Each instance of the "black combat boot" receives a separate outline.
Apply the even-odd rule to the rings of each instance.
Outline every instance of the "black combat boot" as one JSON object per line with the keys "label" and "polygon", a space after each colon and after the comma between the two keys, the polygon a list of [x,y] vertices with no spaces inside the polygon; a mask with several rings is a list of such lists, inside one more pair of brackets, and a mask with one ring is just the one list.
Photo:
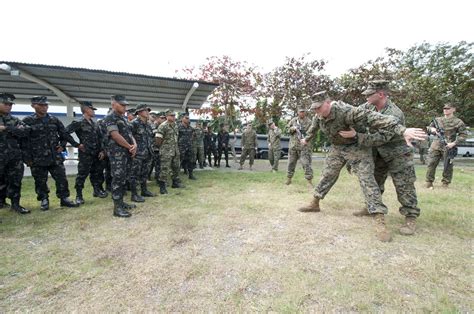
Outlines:
{"label": "black combat boot", "polygon": [[46,198],[42,200],[41,199],[40,210],[45,211],[49,210],[49,200],[50,199]]}
{"label": "black combat boot", "polygon": [[123,201],[119,200],[114,200],[114,208],[113,215],[117,217],[123,218],[127,218],[131,216],[132,214],[125,209]]}
{"label": "black combat boot", "polygon": [[82,191],[83,190],[77,189],[76,192],[76,197],[75,202],[80,205],[84,204],[85,202],[83,198]]}
{"label": "black combat boot", "polygon": [[21,206],[20,207],[19,199],[17,200],[12,200],[11,209],[12,209],[18,213],[21,214],[29,214],[30,212],[31,211],[27,209]]}
{"label": "black combat boot", "polygon": [[170,187],[175,188],[185,188],[185,186],[181,183],[179,179],[173,179],[172,182],[172,186]]}
{"label": "black combat boot", "polygon": [[228,162],[227,160],[226,162],[226,168],[231,168],[231,167]]}
{"label": "black combat boot", "polygon": [[193,175],[193,171],[190,171],[189,174],[188,178],[191,180],[197,180],[197,178]]}
{"label": "black combat boot", "polygon": [[160,189],[160,194],[168,194],[168,192],[166,188],[166,182],[162,181],[158,181],[158,182]]}
{"label": "black combat boot", "polygon": [[147,185],[146,183],[142,183],[141,186],[141,196],[146,197],[155,197],[156,195],[157,194],[153,193],[147,189]]}
{"label": "black combat boot", "polygon": [[108,196],[108,193],[101,188],[97,186],[94,186],[93,189],[93,195],[94,197],[105,198]]}
{"label": "black combat boot", "polygon": [[136,205],[134,204],[130,204],[123,201],[122,200],[122,204],[124,208],[128,210],[136,208]]}
{"label": "black combat boot", "polygon": [[131,201],[141,203],[141,202],[145,202],[145,200],[142,196],[138,195],[137,190],[136,184],[132,184],[130,185],[131,189]]}
{"label": "black combat boot", "polygon": [[60,199],[60,206],[61,206],[72,208],[77,207],[80,205],[72,201],[67,197]]}

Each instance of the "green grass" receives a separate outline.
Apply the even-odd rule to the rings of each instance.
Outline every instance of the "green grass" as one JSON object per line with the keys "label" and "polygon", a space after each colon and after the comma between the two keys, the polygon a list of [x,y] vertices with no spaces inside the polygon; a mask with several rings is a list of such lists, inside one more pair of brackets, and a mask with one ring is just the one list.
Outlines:
{"label": "green grass", "polygon": [[[2,312],[19,311],[167,311],[193,312],[207,310],[215,312],[232,311],[274,311],[291,313],[301,311],[376,312],[469,312],[473,310],[472,270],[473,210],[472,194],[474,167],[467,162],[456,166],[453,183],[448,190],[441,189],[438,182],[432,191],[422,187],[425,169],[417,166],[419,206],[422,210],[416,236],[405,237],[396,233],[403,220],[392,184],[388,181],[384,201],[389,208],[388,225],[394,236],[392,244],[376,241],[372,219],[352,217],[352,212],[362,206],[363,201],[356,178],[343,171],[337,184],[322,203],[322,212],[318,214],[301,214],[295,209],[311,199],[300,167],[292,185],[286,187],[284,171],[273,175],[265,162],[259,161],[258,166],[266,171],[211,171],[197,172],[198,181],[193,182],[183,179],[187,189],[169,189],[170,195],[149,199],[134,210],[131,219],[112,218],[112,203],[110,199],[92,198],[90,187],[85,190],[86,205],[72,209],[60,208],[52,186],[52,210],[40,212],[31,178],[24,178],[22,204],[32,210],[32,214],[21,216],[9,210],[0,210],[0,234],[2,242],[0,249],[0,308]],[[313,162],[316,182],[322,167],[321,162]],[[158,187],[151,183],[151,189],[157,193]]]}

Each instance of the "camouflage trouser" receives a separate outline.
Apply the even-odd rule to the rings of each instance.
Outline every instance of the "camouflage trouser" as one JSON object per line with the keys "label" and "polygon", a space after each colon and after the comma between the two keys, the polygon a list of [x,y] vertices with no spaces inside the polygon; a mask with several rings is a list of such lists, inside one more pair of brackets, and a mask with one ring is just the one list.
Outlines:
{"label": "camouflage trouser", "polygon": [[427,158],[426,157],[426,156],[428,149],[424,148],[419,148],[419,152],[420,160],[424,165],[425,163]]}
{"label": "camouflage trouser", "polygon": [[50,191],[47,184],[48,176],[48,171],[52,177],[55,181],[56,187],[56,194],[58,198],[62,199],[70,196],[66,174],[65,168],[62,162],[61,163],[57,162],[48,166],[41,166],[33,165],[31,168],[31,172],[35,182],[35,189],[37,196],[37,200],[47,199]]}
{"label": "camouflage trouser", "polygon": [[90,173],[90,181],[93,187],[97,188],[97,187],[101,186],[104,180],[103,176],[103,166],[97,155],[92,155],[79,152],[78,172],[75,183],[75,190],[81,190],[84,188],[84,184],[87,177]]}
{"label": "camouflage trouser", "polygon": [[161,155],[160,156],[161,166],[161,170],[159,178],[159,180],[165,182],[171,177],[173,181],[179,178],[180,162],[180,158],[179,154],[172,156],[163,154]]}
{"label": "camouflage trouser", "polygon": [[273,170],[277,171],[278,170],[279,160],[281,156],[281,151],[280,147],[277,147],[269,149],[268,154],[268,158]]}
{"label": "camouflage trouser", "polygon": [[251,167],[254,163],[255,152],[255,148],[244,148],[246,147],[242,148],[242,152],[240,158],[240,164],[242,167],[245,162],[247,156],[249,156],[249,164]]}
{"label": "camouflage trouser", "polygon": [[193,147],[193,157],[192,164],[195,165],[197,159],[198,162],[200,167],[203,166],[204,162],[204,148],[203,146],[199,146],[197,147]]}
{"label": "camouflage trouser", "polygon": [[374,176],[380,190],[383,195],[385,182],[389,172],[396,190],[398,200],[402,206],[399,209],[401,214],[408,217],[418,217],[420,214],[420,210],[417,206],[417,198],[415,186],[416,176],[414,168],[413,155],[412,153],[407,153],[404,155],[398,156],[392,160],[387,162],[378,154],[374,156],[374,161],[375,165]]}
{"label": "camouflage trouser", "polygon": [[159,181],[159,178],[161,170],[161,163],[160,158],[159,151],[154,151],[153,160],[153,166],[155,173],[154,178],[155,176],[155,180]]}
{"label": "camouflage trouser", "polygon": [[180,161],[182,168],[189,172],[192,172],[194,167],[193,168],[192,159],[193,159],[192,155],[193,155],[191,146],[188,148],[184,148],[180,149]]}
{"label": "camouflage trouser", "polygon": [[[447,152],[440,150],[430,150],[429,153],[427,170],[426,177],[426,182],[433,182],[435,179],[436,168],[438,165],[440,160],[444,161],[447,156]],[[450,184],[452,180],[453,174],[453,160],[451,161],[445,169],[443,164],[442,182],[446,184]]]}
{"label": "camouflage trouser", "polygon": [[144,187],[148,178],[149,170],[151,166],[152,157],[149,153],[144,156],[136,157],[132,160],[130,180],[132,191],[139,185],[142,187]]}
{"label": "camouflage trouser", "polygon": [[24,168],[23,162],[20,158],[18,159],[0,159],[0,200],[4,201],[7,196],[12,200],[19,200],[21,196],[21,185],[23,176]]}
{"label": "camouflage trouser", "polygon": [[346,163],[350,163],[353,172],[358,178],[367,206],[369,213],[382,213],[386,214],[388,211],[387,207],[383,204],[380,191],[374,176],[374,164],[371,149],[360,148],[356,145],[332,145],[326,159],[320,180],[314,191],[314,196],[321,199],[325,197],[337,180],[342,169]]}
{"label": "camouflage trouser", "polygon": [[287,175],[288,178],[292,178],[294,176],[296,165],[299,159],[305,172],[305,178],[310,181],[313,177],[313,172],[311,164],[312,164],[312,154],[308,146],[303,147],[305,148],[300,148],[294,147],[289,150],[289,157]]}
{"label": "camouflage trouser", "polygon": [[129,176],[130,172],[131,158],[129,152],[124,150],[118,150],[116,151],[109,151],[108,154],[110,162],[111,172],[112,178],[111,187],[112,195],[112,199],[116,201],[122,201],[125,191],[127,179]]}

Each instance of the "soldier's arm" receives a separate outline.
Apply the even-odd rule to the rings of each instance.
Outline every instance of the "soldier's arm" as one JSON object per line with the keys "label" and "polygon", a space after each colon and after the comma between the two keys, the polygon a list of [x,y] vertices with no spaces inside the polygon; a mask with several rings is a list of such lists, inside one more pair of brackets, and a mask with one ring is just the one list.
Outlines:
{"label": "soldier's arm", "polygon": [[458,127],[457,133],[457,137],[454,143],[457,145],[461,142],[465,140],[466,140],[467,136],[468,136],[468,132],[466,128],[466,125],[461,121],[459,126]]}
{"label": "soldier's arm", "polygon": [[156,131],[155,136],[155,143],[159,148],[163,143],[165,133],[165,129],[164,129],[163,125],[164,124],[160,125]]}
{"label": "soldier's arm", "polygon": [[317,117],[315,115],[312,120],[311,126],[309,128],[306,133],[304,140],[306,143],[310,142],[315,136],[319,128],[319,122]]}
{"label": "soldier's arm", "polygon": [[16,118],[15,117],[15,122],[13,126],[6,126],[5,131],[16,137],[21,138],[25,137],[29,135],[30,127],[28,126],[22,121]]}
{"label": "soldier's arm", "polygon": [[68,133],[67,133],[65,128],[62,122],[58,119],[57,119],[56,123],[57,125],[59,137],[61,142],[60,145],[62,148],[64,150],[66,146],[66,141],[70,143],[72,146],[77,148],[80,144],[74,140],[74,138]]}
{"label": "soldier's arm", "polygon": [[73,121],[65,128],[67,133],[71,134],[76,132],[80,127],[80,122],[77,121]]}

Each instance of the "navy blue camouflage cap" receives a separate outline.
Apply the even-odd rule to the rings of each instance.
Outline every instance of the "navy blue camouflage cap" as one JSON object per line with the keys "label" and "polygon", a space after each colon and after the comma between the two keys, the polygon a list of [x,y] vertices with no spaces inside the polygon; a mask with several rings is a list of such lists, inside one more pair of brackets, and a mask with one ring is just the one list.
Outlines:
{"label": "navy blue camouflage cap", "polygon": [[92,109],[93,110],[97,110],[97,108],[93,107],[93,105],[91,101],[84,101],[80,102],[80,105],[83,107],[87,107]]}
{"label": "navy blue camouflage cap", "polygon": [[16,98],[13,94],[9,93],[0,93],[0,102],[7,104],[13,104]]}
{"label": "navy blue camouflage cap", "polygon": [[116,102],[122,105],[127,105],[130,103],[126,100],[125,96],[121,95],[112,95],[111,98],[111,100]]}
{"label": "navy blue camouflage cap", "polygon": [[149,112],[152,110],[148,107],[148,105],[144,103],[140,103],[140,105],[139,103],[135,109],[136,114],[137,113],[141,111],[146,110]]}
{"label": "navy blue camouflage cap", "polygon": [[362,92],[362,95],[369,96],[376,93],[377,92],[382,90],[387,91],[389,90],[389,81],[387,80],[372,80],[374,81],[369,81],[366,90]]}
{"label": "navy blue camouflage cap", "polygon": [[127,109],[126,112],[129,114],[135,115],[136,113],[136,112],[135,108],[129,108],[131,109]]}
{"label": "navy blue camouflage cap", "polygon": [[31,103],[34,104],[47,105],[49,104],[48,100],[46,96],[35,96],[31,98]]}
{"label": "navy blue camouflage cap", "polygon": [[179,114],[179,118],[181,119],[185,117],[188,117],[189,119],[189,114],[185,112],[183,112]]}

